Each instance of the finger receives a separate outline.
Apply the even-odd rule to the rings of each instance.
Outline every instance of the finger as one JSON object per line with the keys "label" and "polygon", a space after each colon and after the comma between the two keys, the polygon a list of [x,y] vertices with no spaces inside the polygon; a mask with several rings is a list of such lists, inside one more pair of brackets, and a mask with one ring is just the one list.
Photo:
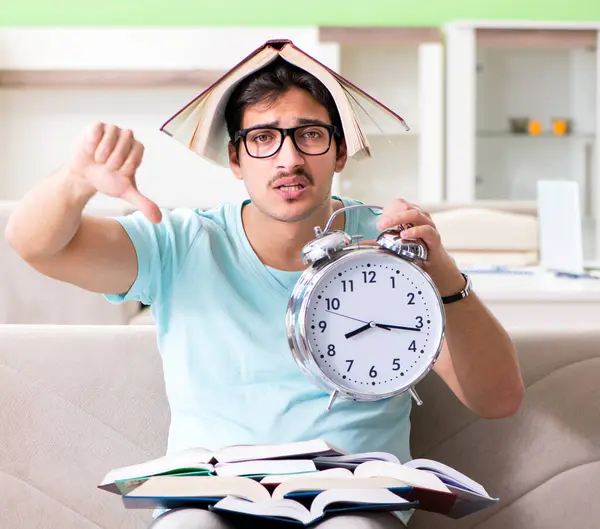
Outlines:
{"label": "finger", "polygon": [[122,165],[118,170],[125,176],[129,177],[133,177],[141,163],[143,157],[144,151],[144,146],[139,141],[133,140],[133,144],[127,157],[124,161]]}
{"label": "finger", "polygon": [[394,224],[390,224],[390,219],[396,216],[398,213],[407,211],[411,208],[409,202],[402,198],[396,198],[385,206],[380,217],[378,225],[381,229],[386,229],[380,227],[382,226],[389,227]]}
{"label": "finger", "polygon": [[100,122],[93,122],[89,127],[84,136],[82,142],[82,146],[85,151],[91,156],[93,156],[102,138],[104,133],[105,127],[104,123]]}
{"label": "finger", "polygon": [[431,225],[427,224],[425,225],[414,226],[403,230],[400,235],[404,239],[420,239],[424,241],[429,248],[435,247],[441,243],[441,238],[439,232]]}
{"label": "finger", "polygon": [[162,220],[162,214],[158,206],[152,201],[139,192],[132,183],[132,186],[123,193],[122,198],[131,204],[144,214],[151,222],[157,224]]}
{"label": "finger", "polygon": [[106,124],[103,136],[94,154],[94,158],[97,163],[105,163],[112,152],[117,142],[119,135],[119,130],[114,124]]}
{"label": "finger", "polygon": [[119,169],[127,158],[132,148],[134,139],[132,131],[128,129],[122,129],[118,135],[118,138],[114,148],[106,161],[106,165],[108,169],[115,171]]}
{"label": "finger", "polygon": [[387,215],[381,217],[378,222],[377,227],[382,230],[393,226],[409,224],[415,225],[419,225],[423,224],[428,225],[433,225],[433,221],[421,211],[416,209],[407,209],[407,210],[388,213]]}

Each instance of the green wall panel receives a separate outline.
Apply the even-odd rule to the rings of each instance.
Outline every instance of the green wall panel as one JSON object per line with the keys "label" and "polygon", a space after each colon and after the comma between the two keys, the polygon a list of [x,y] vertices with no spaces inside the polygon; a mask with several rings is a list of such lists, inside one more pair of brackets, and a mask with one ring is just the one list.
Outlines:
{"label": "green wall panel", "polygon": [[299,1],[197,0],[0,0],[0,26],[149,25],[183,26],[188,25],[244,25],[249,26],[272,25],[431,25],[435,26],[454,19],[500,19],[586,21],[600,21],[600,0],[581,0],[568,2],[555,0],[451,0],[408,1],[404,0],[303,0]]}

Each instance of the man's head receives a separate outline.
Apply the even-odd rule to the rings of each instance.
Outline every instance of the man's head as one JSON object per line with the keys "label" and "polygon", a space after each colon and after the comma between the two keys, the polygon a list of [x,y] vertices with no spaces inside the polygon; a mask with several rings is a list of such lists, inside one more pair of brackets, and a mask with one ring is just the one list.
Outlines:
{"label": "man's head", "polygon": [[[254,205],[271,218],[291,222],[307,218],[329,200],[334,172],[340,172],[346,164],[346,150],[340,118],[332,96],[322,83],[312,75],[280,59],[243,80],[232,94],[224,113],[231,142],[229,146],[230,165],[236,177],[243,180]],[[289,129],[300,127],[285,134],[275,128]]]}

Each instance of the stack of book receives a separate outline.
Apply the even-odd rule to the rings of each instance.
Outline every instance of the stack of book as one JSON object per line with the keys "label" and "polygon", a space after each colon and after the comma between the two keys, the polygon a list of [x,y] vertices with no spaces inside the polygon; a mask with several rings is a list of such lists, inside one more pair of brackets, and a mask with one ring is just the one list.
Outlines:
{"label": "stack of book", "polygon": [[423,459],[412,460],[403,464],[393,455],[385,452],[350,454],[333,446],[325,440],[317,440],[267,445],[237,445],[225,447],[215,452],[199,448],[172,454],[146,462],[110,471],[98,488],[121,495],[125,508],[160,508],[197,507],[234,515],[274,519],[309,525],[336,513],[361,510],[396,511],[419,509],[437,513],[454,518],[460,518],[496,503],[498,499],[490,496],[481,485],[454,469],[439,462]]}

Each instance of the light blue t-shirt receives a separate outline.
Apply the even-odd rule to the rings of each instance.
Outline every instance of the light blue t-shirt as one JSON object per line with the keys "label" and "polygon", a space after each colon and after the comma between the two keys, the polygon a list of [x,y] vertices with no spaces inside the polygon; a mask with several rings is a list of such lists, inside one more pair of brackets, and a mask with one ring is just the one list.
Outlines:
{"label": "light blue t-shirt", "polygon": [[[253,251],[243,229],[241,213],[244,202],[226,203],[207,211],[188,209],[164,210],[162,223],[154,225],[138,212],[118,219],[132,239],[138,258],[138,276],[128,293],[121,295],[105,295],[113,303],[136,299],[151,307],[157,327],[158,346],[163,362],[166,390],[171,410],[168,452],[194,447],[214,449],[233,444],[277,443],[322,438],[349,452],[389,451],[404,461],[410,459],[409,442],[411,399],[407,393],[385,400],[370,402],[336,401],[331,410],[326,411],[329,395],[311,383],[294,361],[287,341],[285,315],[291,292],[301,273],[276,270],[265,266]],[[345,231],[351,235],[362,234],[365,240],[376,238],[377,213],[367,208],[346,210]],[[344,205],[359,203],[344,197]]]}

